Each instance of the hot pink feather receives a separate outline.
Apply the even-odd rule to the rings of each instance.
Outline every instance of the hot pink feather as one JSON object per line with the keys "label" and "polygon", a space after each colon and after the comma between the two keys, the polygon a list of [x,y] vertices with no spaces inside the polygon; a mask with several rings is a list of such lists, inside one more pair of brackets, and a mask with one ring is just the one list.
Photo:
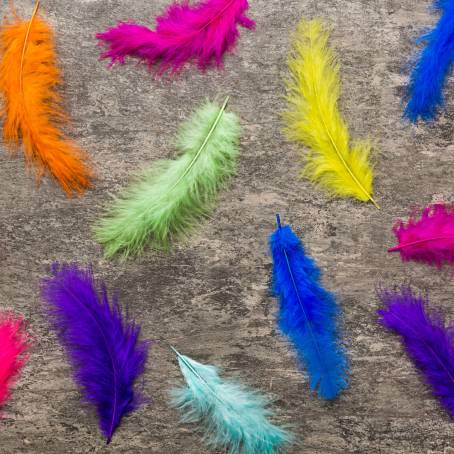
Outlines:
{"label": "hot pink feather", "polygon": [[222,59],[225,52],[232,50],[239,36],[238,25],[251,29],[255,28],[255,23],[245,15],[248,5],[248,0],[208,0],[191,7],[186,0],[181,4],[173,4],[169,6],[164,14],[156,18],[156,29],[153,31],[146,27],[132,23],[123,22],[103,33],[98,33],[97,38],[108,48],[101,54],[102,58],[111,58],[111,64],[118,62],[123,64],[127,56],[137,57],[151,68],[155,67],[157,75],[170,71],[174,73],[180,71],[187,62],[194,61],[202,71],[213,65],[222,67]]}
{"label": "hot pink feather", "polygon": [[413,213],[405,224],[401,219],[393,226],[393,231],[398,241],[398,245],[388,250],[388,252],[400,252],[402,260],[407,261],[411,260],[425,263],[436,266],[440,268],[446,263],[454,264],[454,206],[440,203],[427,206],[423,211],[419,219],[417,213]]}
{"label": "hot pink feather", "polygon": [[11,386],[14,384],[19,375],[21,370],[28,358],[27,352],[29,345],[29,337],[25,331],[23,319],[15,316],[9,313],[0,313],[0,407],[9,399]]}

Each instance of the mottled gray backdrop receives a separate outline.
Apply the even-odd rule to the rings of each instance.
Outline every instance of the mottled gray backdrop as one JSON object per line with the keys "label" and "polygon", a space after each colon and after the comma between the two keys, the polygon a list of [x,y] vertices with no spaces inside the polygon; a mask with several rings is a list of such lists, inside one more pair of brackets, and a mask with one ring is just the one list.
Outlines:
{"label": "mottled gray backdrop", "polygon": [[[293,425],[303,444],[291,453],[423,454],[454,453],[454,425],[433,398],[406,357],[397,339],[377,326],[374,287],[379,281],[391,285],[406,280],[423,290],[454,319],[454,282],[451,274],[415,264],[401,264],[398,256],[385,253],[394,240],[390,230],[394,218],[407,215],[409,207],[441,199],[452,200],[454,175],[454,147],[452,140],[454,93],[452,81],[448,84],[448,110],[434,125],[410,126],[401,122],[401,98],[407,78],[407,67],[417,34],[438,19],[429,10],[429,0],[251,0],[250,15],[257,21],[257,32],[243,31],[235,54],[227,56],[224,71],[214,70],[202,75],[192,68],[175,81],[155,81],[144,68],[131,64],[109,70],[98,60],[95,33],[128,18],[150,26],[169,0],[42,0],[42,14],[55,28],[60,61],[63,69],[65,106],[74,119],[73,135],[90,154],[99,174],[98,186],[81,199],[70,200],[48,179],[37,190],[33,178],[25,173],[23,157],[9,155],[3,148],[0,157],[0,305],[25,314],[36,338],[33,354],[0,423],[0,453],[75,453],[98,452],[179,454],[209,454],[194,426],[179,424],[178,413],[167,406],[167,392],[182,379],[173,354],[162,346],[153,347],[146,374],[146,391],[154,402],[124,420],[108,449],[103,443],[94,414],[82,406],[63,353],[40,313],[38,283],[54,260],[93,263],[96,274],[118,293],[148,337],[170,340],[179,350],[200,361],[224,366],[226,376],[238,375],[246,383],[274,396],[278,422]],[[91,227],[109,198],[127,184],[132,174],[159,158],[174,157],[173,138],[178,126],[206,98],[222,100],[228,93],[231,97],[230,108],[242,118],[243,130],[239,171],[230,188],[222,194],[214,216],[187,245],[168,255],[149,252],[139,259],[123,264],[103,260],[101,247],[92,239]],[[323,18],[333,26],[332,43],[337,49],[342,65],[342,110],[356,139],[370,136],[376,140],[376,198],[384,209],[348,200],[331,201],[305,181],[298,180],[298,149],[282,137],[279,113],[284,107],[282,78],[285,74],[289,35],[301,16]],[[291,349],[275,328],[276,301],[268,294],[271,264],[267,251],[267,237],[272,230],[276,211],[302,235],[309,252],[325,271],[324,284],[337,294],[345,315],[345,333],[351,357],[351,387],[333,403],[321,402],[309,394],[305,376],[298,372]],[[27,17],[33,9],[33,0],[16,0],[16,7]],[[8,12],[7,0],[1,0],[1,17]]]}

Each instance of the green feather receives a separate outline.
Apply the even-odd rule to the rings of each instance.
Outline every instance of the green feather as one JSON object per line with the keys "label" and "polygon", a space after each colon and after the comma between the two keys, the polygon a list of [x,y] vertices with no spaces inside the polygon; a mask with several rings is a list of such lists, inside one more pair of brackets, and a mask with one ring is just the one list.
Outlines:
{"label": "green feather", "polygon": [[199,423],[204,431],[204,440],[210,446],[232,454],[272,454],[281,451],[293,441],[293,435],[283,428],[277,426],[270,422],[269,418],[273,416],[273,412],[268,408],[269,400],[260,393],[232,380],[223,380],[219,377],[217,368],[210,365],[204,365],[181,354],[171,347],[177,355],[179,365],[187,385],[173,389],[171,404],[182,412],[182,422],[189,423]]}
{"label": "green feather", "polygon": [[176,145],[180,155],[176,160],[159,160],[149,168],[117,198],[113,201],[104,218],[99,221],[95,227],[95,235],[97,240],[104,245],[106,257],[111,257],[121,252],[125,258],[139,254],[147,244],[156,249],[168,249],[173,241],[186,238],[196,227],[201,220],[209,215],[214,208],[218,193],[225,185],[228,179],[235,173],[237,156],[239,151],[240,126],[238,117],[232,113],[225,112],[228,97],[221,107],[211,102],[206,103],[186,122],[182,126],[177,136]]}

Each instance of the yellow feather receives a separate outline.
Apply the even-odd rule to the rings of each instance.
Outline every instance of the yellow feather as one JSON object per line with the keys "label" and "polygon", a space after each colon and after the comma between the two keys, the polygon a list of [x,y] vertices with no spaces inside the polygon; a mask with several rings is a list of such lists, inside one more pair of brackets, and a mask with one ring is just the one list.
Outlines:
{"label": "yellow feather", "polygon": [[285,131],[289,139],[304,144],[309,150],[303,155],[304,165],[302,175],[325,189],[331,196],[342,197],[352,197],[364,202],[371,201],[376,207],[380,208],[373,198],[373,171],[369,161],[371,146],[367,141],[353,143],[351,147],[348,128],[338,109],[338,102],[340,90],[339,65],[335,56],[328,46],[329,34],[320,20],[307,21],[303,18],[297,26],[288,60],[290,76],[286,81],[288,109],[283,115],[286,122]]}

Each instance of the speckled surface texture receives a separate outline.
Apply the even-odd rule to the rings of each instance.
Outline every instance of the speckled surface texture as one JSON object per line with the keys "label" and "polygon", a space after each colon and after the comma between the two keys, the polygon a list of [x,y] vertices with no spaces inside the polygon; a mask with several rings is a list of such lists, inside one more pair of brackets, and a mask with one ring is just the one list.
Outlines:
{"label": "speckled surface texture", "polygon": [[[110,70],[99,59],[94,34],[124,18],[150,25],[168,2],[164,0],[42,0],[42,13],[56,29],[59,55],[65,78],[65,106],[74,119],[73,136],[90,152],[99,174],[98,186],[81,199],[68,200],[57,187],[46,179],[37,191],[33,179],[25,173],[22,156],[11,157],[2,148],[0,158],[0,305],[24,313],[37,340],[32,356],[0,423],[0,453],[76,453],[99,452],[177,454],[209,454],[193,426],[179,424],[178,414],[167,406],[168,389],[182,381],[173,353],[160,346],[153,347],[146,375],[146,389],[153,402],[125,420],[106,449],[92,412],[81,405],[64,356],[40,313],[38,284],[53,260],[93,263],[96,274],[119,292],[120,299],[142,324],[145,336],[168,340],[192,358],[224,367],[226,375],[239,375],[243,381],[270,394],[276,399],[277,421],[293,425],[303,443],[291,453],[422,454],[454,453],[454,426],[427,389],[404,354],[397,339],[376,325],[377,300],[373,290],[378,281],[390,285],[405,280],[430,293],[432,299],[454,320],[454,281],[450,272],[438,272],[421,265],[400,263],[399,257],[385,253],[393,239],[390,228],[395,218],[407,215],[409,207],[439,199],[453,200],[454,156],[452,133],[454,93],[451,79],[448,112],[432,126],[410,126],[402,123],[400,99],[407,77],[407,65],[418,33],[438,18],[429,11],[428,0],[252,0],[250,14],[257,22],[257,32],[243,31],[236,54],[226,57],[225,70],[202,75],[191,69],[175,81],[154,81],[145,69],[132,64]],[[124,264],[105,261],[90,229],[109,197],[127,184],[131,175],[155,159],[175,156],[172,141],[178,125],[207,97],[220,100],[231,94],[230,109],[240,115],[244,127],[238,176],[220,198],[219,208],[187,245],[168,255],[149,252],[141,258]],[[375,194],[383,209],[347,200],[331,201],[305,181],[298,180],[298,149],[283,139],[278,113],[284,109],[282,79],[286,72],[286,56],[290,32],[301,15],[322,17],[333,26],[332,42],[341,60],[343,89],[341,108],[355,137],[373,136],[377,144]],[[276,211],[302,235],[309,252],[324,270],[324,284],[338,295],[345,314],[345,331],[351,358],[351,387],[336,402],[326,403],[309,396],[305,376],[298,372],[292,352],[275,328],[276,302],[268,293],[271,262],[267,252],[267,236],[273,228]],[[33,0],[16,0],[16,8],[25,15],[32,13]],[[7,0],[1,0],[1,16],[7,13]]]}

